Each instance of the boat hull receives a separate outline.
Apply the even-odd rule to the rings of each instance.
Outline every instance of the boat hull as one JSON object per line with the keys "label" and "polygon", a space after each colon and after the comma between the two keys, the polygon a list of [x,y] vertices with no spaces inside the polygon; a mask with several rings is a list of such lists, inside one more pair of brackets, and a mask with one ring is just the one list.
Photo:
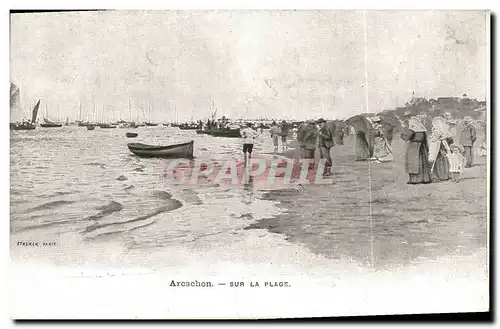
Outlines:
{"label": "boat hull", "polygon": [[213,130],[209,133],[213,136],[216,137],[220,137],[237,138],[241,137],[239,129],[233,129],[231,130]]}
{"label": "boat hull", "polygon": [[154,146],[145,144],[137,143],[131,143],[127,144],[130,151],[134,154],[140,157],[147,157],[170,158],[193,158],[194,141],[191,142],[173,145],[165,146]]}
{"label": "boat hull", "polygon": [[41,127],[46,128],[57,128],[62,127],[62,124],[40,124]]}
{"label": "boat hull", "polygon": [[134,138],[138,136],[138,133],[126,133],[126,137],[129,138]]}
{"label": "boat hull", "polygon": [[10,129],[14,130],[34,130],[35,128],[34,124],[33,126],[15,126]]}

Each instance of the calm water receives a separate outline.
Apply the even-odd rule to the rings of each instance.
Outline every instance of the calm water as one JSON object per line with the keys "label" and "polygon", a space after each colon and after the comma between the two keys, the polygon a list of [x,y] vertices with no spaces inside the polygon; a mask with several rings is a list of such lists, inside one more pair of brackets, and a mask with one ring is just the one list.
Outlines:
{"label": "calm water", "polygon": [[[271,216],[280,212],[274,202],[259,200],[259,191],[251,186],[187,188],[174,185],[164,178],[168,160],[139,158],[130,153],[126,144],[132,142],[141,142],[151,144],[170,144],[195,140],[195,157],[222,162],[231,159],[241,160],[241,140],[236,138],[216,138],[168,127],[147,127],[135,129],[99,129],[90,132],[83,127],[65,127],[49,129],[39,128],[33,131],[11,131],[11,243],[28,240],[60,241],[61,236],[76,238],[86,241],[101,239],[125,241],[127,248],[154,248],[186,241],[193,241],[207,235],[230,231],[237,235],[251,222],[265,215]],[[273,149],[269,139],[263,136],[262,140],[255,145],[258,152],[267,152]],[[139,132],[139,137],[134,139],[124,138],[127,131]]]}
{"label": "calm water", "polygon": [[[112,259],[106,253],[120,252],[127,261],[134,255],[139,259],[156,251],[160,253],[189,245],[212,251],[219,259],[223,249],[232,257],[248,252],[254,257],[257,244],[267,241],[266,233],[244,229],[264,218],[277,218],[258,227],[285,235],[294,242],[308,246],[313,252],[329,256],[364,261],[370,253],[367,214],[374,216],[374,232],[380,235],[376,240],[376,257],[399,264],[421,255],[432,258],[440,249],[445,254],[474,250],[485,245],[486,234],[485,169],[484,158],[476,157],[477,166],[466,171],[460,184],[449,182],[417,187],[407,186],[404,168],[404,142],[395,140],[395,162],[372,166],[373,175],[367,176],[368,164],[354,161],[354,138],[349,135],[345,145],[335,147],[335,189],[311,191],[301,196],[299,191],[293,191],[292,201],[289,196],[269,198],[264,182],[256,179],[253,184],[193,186],[177,185],[165,177],[170,160],[138,158],[128,150],[126,143],[171,144],[195,140],[194,157],[222,163],[228,160],[236,160],[241,164],[241,140],[237,138],[216,138],[168,127],[147,127],[135,129],[98,129],[88,132],[83,126],[11,132],[11,247],[20,241],[56,242],[59,248],[11,248],[13,258],[40,258],[42,252],[59,263],[73,264],[84,260],[94,265],[95,259]],[[272,143],[267,132],[255,144],[255,154],[271,158]],[[137,139],[124,138],[127,131],[140,133]],[[375,203],[369,204],[368,178],[372,179],[371,195]],[[267,188],[275,189],[280,185],[271,183]],[[87,256],[82,254],[97,251],[98,255]],[[276,247],[267,245],[266,252]]]}

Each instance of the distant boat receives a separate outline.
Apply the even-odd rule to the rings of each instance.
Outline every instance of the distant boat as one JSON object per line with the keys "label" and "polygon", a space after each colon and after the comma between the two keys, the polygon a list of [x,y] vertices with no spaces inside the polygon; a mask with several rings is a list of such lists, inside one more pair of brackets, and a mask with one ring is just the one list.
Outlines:
{"label": "distant boat", "polygon": [[[10,123],[10,129],[15,130],[34,130],[36,127],[36,121],[40,104],[40,100],[38,100],[35,106],[32,111],[32,117],[31,122],[29,121],[18,122],[14,123]],[[20,108],[20,89],[16,85],[11,82],[10,87],[10,110],[16,110]]]}
{"label": "distant boat", "polygon": [[[39,125],[44,128],[57,128],[62,127],[63,124],[62,123],[54,122],[46,118],[44,118],[44,122]],[[47,102],[45,102],[45,114],[48,118]]]}
{"label": "distant boat", "polygon": [[138,128],[138,126],[134,123],[136,122],[124,122],[119,125],[119,128]]}
{"label": "distant boat", "polygon": [[241,137],[240,133],[240,129],[212,129],[210,132],[211,135],[215,137],[225,137],[234,138]]}
{"label": "distant boat", "polygon": [[164,146],[156,146],[139,143],[131,143],[127,144],[130,151],[136,155],[142,157],[148,157],[171,158],[193,158],[194,141],[190,141],[190,142],[179,144]]}
{"label": "distant boat", "polygon": [[87,130],[94,130],[95,128],[95,126],[91,124],[87,124],[87,126],[86,124]]}
{"label": "distant boat", "polygon": [[197,130],[199,126],[198,124],[183,124],[179,125],[179,127],[181,130]]}
{"label": "distant boat", "polygon": [[155,123],[146,122],[145,125],[148,126],[159,126],[157,125],[159,124]]}
{"label": "distant boat", "polygon": [[40,124],[41,127],[48,128],[55,128],[62,127],[62,124],[53,122],[47,119],[44,119],[44,123]]}
{"label": "distant boat", "polygon": [[35,124],[38,113],[39,106],[40,104],[40,100],[38,100],[32,112],[32,118],[31,122],[26,121],[19,123],[11,123],[10,128],[14,130],[33,130],[37,127],[36,126]]}
{"label": "distant boat", "polygon": [[127,132],[126,135],[127,138],[134,138],[138,136],[138,133]]}

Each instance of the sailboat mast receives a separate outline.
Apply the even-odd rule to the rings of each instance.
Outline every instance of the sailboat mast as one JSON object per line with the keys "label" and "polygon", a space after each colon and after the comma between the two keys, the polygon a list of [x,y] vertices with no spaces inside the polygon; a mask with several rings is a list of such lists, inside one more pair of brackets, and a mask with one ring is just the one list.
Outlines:
{"label": "sailboat mast", "polygon": [[129,117],[129,122],[132,122],[131,111],[131,106],[130,97],[128,101]]}
{"label": "sailboat mast", "polygon": [[82,121],[83,117],[82,119],[82,104],[83,92],[81,95],[80,102],[79,111],[79,115],[78,120],[81,121]]}

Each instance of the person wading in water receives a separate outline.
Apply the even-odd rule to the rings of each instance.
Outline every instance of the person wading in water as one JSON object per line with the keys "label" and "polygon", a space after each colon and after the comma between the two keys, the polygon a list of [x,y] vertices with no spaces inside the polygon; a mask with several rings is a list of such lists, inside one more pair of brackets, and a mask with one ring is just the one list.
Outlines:
{"label": "person wading in water", "polygon": [[[254,144],[255,143],[255,139],[258,137],[258,133],[253,129],[252,128],[252,123],[247,123],[247,127],[241,130],[240,134],[243,139],[244,166],[246,167],[251,158]],[[248,152],[248,157],[247,155]]]}

